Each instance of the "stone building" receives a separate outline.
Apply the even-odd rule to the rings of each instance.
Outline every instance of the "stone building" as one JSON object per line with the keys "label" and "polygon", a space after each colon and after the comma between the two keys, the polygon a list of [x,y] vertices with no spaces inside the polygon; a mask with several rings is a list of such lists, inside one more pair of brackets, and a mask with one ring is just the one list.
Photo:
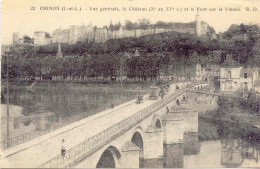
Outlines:
{"label": "stone building", "polygon": [[99,43],[103,43],[108,40],[111,39],[117,39],[127,37],[139,37],[151,34],[154,34],[168,32],[172,31],[176,32],[185,33],[195,34],[198,36],[206,35],[209,30],[209,26],[206,22],[202,21],[201,20],[199,14],[196,15],[196,19],[194,22],[186,23],[173,23],[171,27],[166,28],[162,27],[155,28],[141,29],[128,30],[121,26],[116,30],[111,30],[107,27],[106,26],[102,28],[95,28],[90,24],[86,26],[84,25],[80,26],[72,25],[67,29],[57,29],[53,31],[52,38],[52,42],[54,43],[58,42],[63,43],[75,44],[79,41],[93,41]]}
{"label": "stone building", "polygon": [[196,34],[197,36],[201,36],[201,22],[199,13],[197,13],[196,18]]}
{"label": "stone building", "polygon": [[38,31],[34,32],[34,44],[37,45],[46,45],[52,43],[52,39],[49,34],[49,33],[41,31]]}
{"label": "stone building", "polygon": [[86,26],[84,25],[80,26],[74,25],[70,25],[68,29],[62,29],[60,28],[53,31],[52,38],[52,42],[55,43],[59,42],[61,43],[65,43],[74,44],[78,42],[79,41],[85,41],[88,39],[93,39],[93,27],[90,25]]}
{"label": "stone building", "polygon": [[20,39],[22,39],[23,35],[19,32],[14,32],[13,35],[13,45],[20,44]]}
{"label": "stone building", "polygon": [[233,59],[231,55],[227,55],[226,59],[225,60],[220,66],[220,91],[225,92],[232,92],[241,89],[249,89],[247,90],[253,89],[257,78],[258,78],[258,69],[257,67],[243,68],[243,66],[235,60]]}
{"label": "stone building", "polygon": [[67,29],[63,29],[59,28],[59,29],[54,30],[52,36],[52,42],[55,43],[59,42],[62,43],[69,43],[69,30]]}
{"label": "stone building", "polygon": [[25,35],[19,32],[14,32],[13,35],[13,45],[27,44],[31,44],[33,43],[33,39],[31,38],[27,35]]}

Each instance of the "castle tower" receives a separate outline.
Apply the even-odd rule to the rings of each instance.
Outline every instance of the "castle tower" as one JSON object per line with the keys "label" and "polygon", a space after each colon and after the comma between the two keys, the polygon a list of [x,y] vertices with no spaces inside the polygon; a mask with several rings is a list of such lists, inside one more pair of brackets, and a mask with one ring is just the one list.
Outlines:
{"label": "castle tower", "polygon": [[118,37],[121,38],[123,37],[123,30],[122,25],[119,29],[118,33]]}
{"label": "castle tower", "polygon": [[63,57],[63,55],[61,51],[61,47],[59,42],[58,49],[58,51],[56,55],[56,57],[60,57],[59,58]]}
{"label": "castle tower", "polygon": [[195,31],[197,36],[200,37],[201,35],[201,22],[199,12],[196,14],[196,22],[195,20],[196,24],[196,30]]}

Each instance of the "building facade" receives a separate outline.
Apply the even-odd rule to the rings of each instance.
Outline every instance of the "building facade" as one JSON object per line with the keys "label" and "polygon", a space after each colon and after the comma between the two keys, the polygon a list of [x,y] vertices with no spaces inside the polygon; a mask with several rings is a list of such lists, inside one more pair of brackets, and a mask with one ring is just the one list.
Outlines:
{"label": "building facade", "polygon": [[13,45],[29,44],[32,44],[33,43],[33,39],[31,38],[27,35],[25,35],[19,32],[14,32],[13,35]]}
{"label": "building facade", "polygon": [[171,27],[164,28],[166,27],[158,27],[154,28],[142,29],[127,30],[121,25],[115,29],[110,29],[106,26],[101,28],[93,27],[92,23],[86,26],[84,24],[80,26],[72,25],[65,29],[60,29],[62,28],[57,29],[52,32],[52,38],[47,32],[39,31],[34,32],[34,38],[32,39],[28,36],[24,35],[19,32],[13,32],[13,43],[14,45],[18,44],[29,43],[37,45],[46,45],[52,43],[62,43],[75,44],[79,41],[84,41],[82,42],[90,41],[98,43],[103,43],[110,39],[116,39],[128,37],[139,37],[151,34],[155,34],[174,31],[174,32],[194,34],[198,36],[198,37],[206,35],[209,30],[209,25],[205,22],[201,20],[199,15],[197,13],[195,21],[188,23],[172,23]]}
{"label": "building facade", "polygon": [[34,44],[37,45],[46,45],[52,43],[52,40],[49,34],[49,33],[41,31],[38,31],[34,32]]}
{"label": "building facade", "polygon": [[220,91],[223,92],[233,92],[242,89],[249,89],[247,90],[253,89],[257,78],[258,78],[258,69],[257,67],[247,68],[243,68],[243,66],[233,59],[232,56],[228,55],[227,54],[226,60],[221,64],[220,69]]}
{"label": "building facade", "polygon": [[197,14],[194,22],[186,23],[173,23],[171,27],[165,28],[154,28],[142,29],[128,30],[121,26],[116,30],[112,30],[107,27],[99,28],[94,27],[90,24],[86,26],[84,25],[80,26],[72,25],[67,29],[57,29],[53,31],[52,38],[52,42],[54,43],[58,42],[63,43],[75,44],[79,41],[93,41],[99,43],[103,43],[108,40],[111,39],[117,39],[127,37],[140,37],[145,35],[161,33],[173,31],[175,32],[195,34],[199,37],[203,35],[206,35],[209,30],[209,26],[206,22],[202,21],[201,20],[199,14]]}

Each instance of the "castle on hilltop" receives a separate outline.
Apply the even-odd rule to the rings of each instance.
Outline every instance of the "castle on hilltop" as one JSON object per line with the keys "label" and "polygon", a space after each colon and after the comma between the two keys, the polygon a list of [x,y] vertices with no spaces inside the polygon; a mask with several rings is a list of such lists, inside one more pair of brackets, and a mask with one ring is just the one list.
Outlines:
{"label": "castle on hilltop", "polygon": [[[110,39],[118,39],[126,37],[140,37],[145,35],[162,33],[174,31],[175,32],[195,34],[199,37],[208,34],[210,26],[205,22],[200,20],[200,16],[198,13],[194,22],[186,23],[173,23],[167,27],[160,26],[154,27],[149,27],[145,29],[138,28],[129,30],[124,27],[119,23],[116,30],[106,26],[102,28],[98,28],[91,23],[88,25],[83,25],[79,26],[73,25],[70,26],[66,29],[62,29],[60,28],[53,31],[52,36],[45,36],[49,34],[45,32],[38,32],[34,33],[35,36],[32,43],[36,45],[46,45],[52,43],[63,43],[74,44],[80,41],[92,41],[98,43],[103,43]],[[19,33],[15,32],[13,37],[13,44],[21,44],[28,43],[28,35],[18,37]]]}

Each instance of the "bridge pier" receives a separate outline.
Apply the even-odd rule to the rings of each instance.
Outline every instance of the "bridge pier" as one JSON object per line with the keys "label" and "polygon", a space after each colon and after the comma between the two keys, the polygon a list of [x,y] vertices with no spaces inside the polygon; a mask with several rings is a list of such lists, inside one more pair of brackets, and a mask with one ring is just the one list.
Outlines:
{"label": "bridge pier", "polygon": [[153,159],[162,158],[163,156],[163,133],[161,128],[155,128],[149,127],[144,134],[144,141],[145,139],[144,148],[144,159]]}
{"label": "bridge pier", "polygon": [[186,112],[183,112],[184,118],[185,127],[187,127],[184,130],[184,132],[189,132],[190,134],[190,132],[194,133],[193,132],[197,133],[198,131],[198,112],[193,110],[187,109]]}
{"label": "bridge pier", "polygon": [[120,166],[120,168],[139,168],[139,164],[140,154],[141,149],[133,143],[130,141],[124,144],[121,151],[121,159],[119,160]]}
{"label": "bridge pier", "polygon": [[164,143],[167,144],[182,143],[183,141],[183,122],[184,122],[183,118],[180,118],[176,117],[174,113],[170,112],[163,116],[162,124],[163,122],[163,135]]}

